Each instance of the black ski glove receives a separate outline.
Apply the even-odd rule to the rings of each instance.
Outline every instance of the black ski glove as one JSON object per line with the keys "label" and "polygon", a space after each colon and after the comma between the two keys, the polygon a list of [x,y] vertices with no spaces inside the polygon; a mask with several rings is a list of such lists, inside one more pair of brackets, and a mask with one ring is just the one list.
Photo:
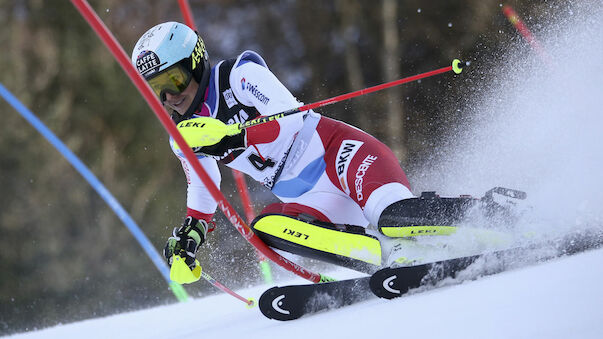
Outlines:
{"label": "black ski glove", "polygon": [[204,243],[208,228],[207,222],[203,220],[198,220],[190,216],[188,216],[184,221],[182,226],[174,228],[173,232],[173,236],[169,238],[164,249],[164,255],[167,260],[168,265],[171,267],[173,258],[173,255],[178,255],[184,259],[186,264],[191,268],[191,270],[195,268],[195,257],[200,245]]}

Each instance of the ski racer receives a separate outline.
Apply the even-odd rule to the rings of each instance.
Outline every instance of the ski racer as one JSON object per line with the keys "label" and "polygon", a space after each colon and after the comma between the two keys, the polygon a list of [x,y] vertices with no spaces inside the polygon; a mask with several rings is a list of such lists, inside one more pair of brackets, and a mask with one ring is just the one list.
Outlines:
{"label": "ski racer", "polygon": [[[379,140],[357,128],[309,110],[248,128],[233,136],[226,136],[213,145],[193,149],[200,163],[219,188],[220,181],[219,163],[247,174],[267,187],[281,202],[267,206],[252,225],[255,233],[270,246],[296,254],[342,264],[367,263],[376,267],[390,264],[397,259],[389,246],[384,246],[385,235],[392,237],[402,236],[408,225],[415,225],[423,205],[419,206],[411,191],[409,182],[392,151]],[[207,50],[201,36],[182,23],[167,22],[153,27],[141,36],[132,51],[132,62],[157,95],[175,123],[194,118],[217,119],[226,124],[234,124],[277,113],[302,105],[270,70],[261,55],[248,50],[231,59],[223,60],[211,67]],[[195,266],[195,254],[208,235],[210,221],[218,206],[175,142],[170,138],[172,150],[181,162],[187,179],[187,211],[182,226],[175,228],[164,249],[164,255],[171,266],[174,254],[180,255],[192,270]],[[450,212],[455,206],[431,209]]]}

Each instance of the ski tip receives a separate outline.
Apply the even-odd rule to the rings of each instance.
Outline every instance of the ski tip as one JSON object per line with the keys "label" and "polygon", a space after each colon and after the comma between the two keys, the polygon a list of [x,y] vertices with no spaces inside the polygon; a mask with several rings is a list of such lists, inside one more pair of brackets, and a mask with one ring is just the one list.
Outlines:
{"label": "ski tip", "polygon": [[262,314],[269,319],[284,321],[295,320],[303,315],[303,310],[298,308],[295,299],[298,296],[287,296],[283,290],[288,287],[272,287],[264,292],[260,297],[258,306]]}

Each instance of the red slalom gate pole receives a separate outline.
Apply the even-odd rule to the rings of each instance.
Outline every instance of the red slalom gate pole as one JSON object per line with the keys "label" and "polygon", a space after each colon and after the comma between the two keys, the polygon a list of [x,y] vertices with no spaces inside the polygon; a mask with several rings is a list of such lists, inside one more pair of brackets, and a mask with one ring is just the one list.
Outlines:
{"label": "red slalom gate pole", "polygon": [[[244,176],[241,172],[233,169],[232,172],[235,179],[236,184],[238,188],[244,209],[248,224],[252,222],[255,217],[255,214],[253,210],[249,192],[248,191]],[[259,263],[259,267],[264,279],[266,284],[272,284],[272,270],[265,256],[260,252],[256,250],[257,255]]]}
{"label": "red slalom gate pole", "polygon": [[196,157],[170,118],[160,102],[150,87],[130,62],[129,58],[117,41],[86,0],[70,0],[111,52],[138,89],[164,127],[173,138],[195,170],[226,217],[246,240],[268,258],[287,270],[303,278],[316,283],[321,280],[321,275],[310,271],[283,257],[268,247],[245,223],[228,202],[199,163]]}
{"label": "red slalom gate pole", "polygon": [[538,41],[534,37],[531,32],[518,15],[511,6],[505,4],[502,8],[503,13],[516,29],[529,44],[532,48],[532,49],[536,51],[543,61],[547,63],[547,65],[551,66],[551,60],[548,54],[544,50]]}
{"label": "red slalom gate pole", "polygon": [[[248,225],[251,224],[255,216],[252,206],[251,198],[247,186],[244,175],[240,172],[232,168],[232,173],[241,199]],[[193,17],[191,8],[188,0],[178,0],[181,12],[185,20],[186,25],[197,32],[197,28]],[[258,250],[257,252],[260,268],[264,277],[264,281],[267,283],[272,283],[272,276],[270,267],[266,260],[267,260]]]}
{"label": "red slalom gate pole", "polygon": [[188,0],[178,0],[179,6],[185,20],[186,25],[194,30],[196,30],[196,26],[192,15],[192,11],[189,4]]}
{"label": "red slalom gate pole", "polygon": [[241,199],[244,209],[246,218],[248,223],[251,223],[255,217],[255,214],[252,207],[252,203],[244,176],[241,172],[233,169],[233,176],[240,194]]}

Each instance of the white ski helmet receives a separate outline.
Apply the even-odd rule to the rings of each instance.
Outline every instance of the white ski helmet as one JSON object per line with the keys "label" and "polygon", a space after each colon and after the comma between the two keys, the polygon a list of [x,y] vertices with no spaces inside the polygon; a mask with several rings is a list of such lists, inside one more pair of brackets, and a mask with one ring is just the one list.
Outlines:
{"label": "white ski helmet", "polygon": [[[133,65],[137,67],[140,74],[144,76],[160,99],[165,101],[165,92],[176,94],[184,90],[188,85],[192,77],[199,83],[199,89],[197,97],[202,97],[208,84],[211,71],[209,61],[209,57],[202,38],[194,31],[184,24],[173,22],[166,22],[153,27],[143,34],[134,47],[131,58]],[[199,104],[198,99],[192,104]],[[188,110],[194,110],[195,106]]]}

